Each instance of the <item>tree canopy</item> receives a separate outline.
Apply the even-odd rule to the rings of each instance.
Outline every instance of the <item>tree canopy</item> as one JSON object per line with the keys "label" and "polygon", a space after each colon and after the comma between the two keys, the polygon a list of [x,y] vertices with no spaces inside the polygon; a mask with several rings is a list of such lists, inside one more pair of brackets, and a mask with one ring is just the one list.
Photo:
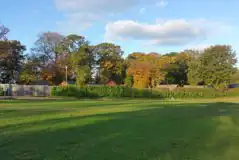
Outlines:
{"label": "tree canopy", "polygon": [[16,83],[29,84],[35,80],[46,80],[53,85],[57,85],[66,80],[72,81],[81,86],[91,83],[98,84],[105,84],[109,81],[114,81],[116,84],[139,88],[154,88],[161,84],[176,84],[181,87],[188,84],[193,85],[205,85],[213,87],[217,89],[224,88],[231,83],[239,83],[238,79],[238,70],[235,66],[237,61],[235,52],[230,45],[217,45],[209,47],[202,51],[191,50],[187,50],[179,52],[161,53],[152,52],[148,53],[138,52],[130,53],[125,59],[123,50],[119,45],[111,43],[103,43],[92,45],[83,35],[72,34],[65,36],[55,32],[46,32],[39,34],[34,46],[30,51],[30,53],[24,54],[26,47],[16,40],[11,41],[6,39],[9,29],[3,25],[0,25],[0,83]]}
{"label": "tree canopy", "polygon": [[215,45],[217,46],[212,46],[204,50],[201,54],[197,55],[195,55],[193,60],[190,62],[189,71],[190,69],[189,74],[191,79],[198,80],[198,82],[202,82],[207,85],[218,89],[220,88],[224,88],[230,83],[234,73],[235,73],[235,65],[237,61],[236,59],[236,55],[235,51],[233,51],[231,46],[225,45]]}
{"label": "tree canopy", "polygon": [[24,58],[23,52],[25,51],[25,46],[23,45],[18,41],[0,41],[0,58],[1,56],[0,63],[0,83],[14,83],[19,81],[19,79],[18,78],[20,73]]}

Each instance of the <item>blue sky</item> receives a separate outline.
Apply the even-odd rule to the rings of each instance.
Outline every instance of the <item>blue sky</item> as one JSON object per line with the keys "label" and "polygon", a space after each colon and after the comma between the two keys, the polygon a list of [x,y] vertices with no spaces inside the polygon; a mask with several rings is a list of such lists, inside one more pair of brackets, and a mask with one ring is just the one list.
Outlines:
{"label": "blue sky", "polygon": [[239,13],[238,11],[239,1],[235,0],[119,0],[86,0],[15,0],[0,0],[2,7],[0,11],[0,22],[10,28],[9,39],[15,39],[19,40],[29,48],[31,48],[39,33],[47,31],[59,32],[65,35],[72,33],[83,35],[93,44],[99,43],[107,41],[116,43],[122,47],[126,54],[137,51],[148,52],[156,52],[163,53],[173,51],[180,51],[186,49],[201,49],[210,45],[219,44],[231,44],[235,50],[239,51],[239,20]]}

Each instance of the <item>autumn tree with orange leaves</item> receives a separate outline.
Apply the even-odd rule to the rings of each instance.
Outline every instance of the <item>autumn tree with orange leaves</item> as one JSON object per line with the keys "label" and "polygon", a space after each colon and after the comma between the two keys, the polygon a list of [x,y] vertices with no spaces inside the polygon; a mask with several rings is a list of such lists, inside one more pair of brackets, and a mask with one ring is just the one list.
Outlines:
{"label": "autumn tree with orange leaves", "polygon": [[128,66],[127,74],[133,76],[134,85],[132,85],[136,88],[149,88],[156,87],[160,82],[164,80],[166,73],[166,69],[169,64],[173,63],[174,59],[173,57],[166,56],[162,56],[158,54],[154,53],[149,54],[139,53],[133,53],[128,56],[127,62]]}

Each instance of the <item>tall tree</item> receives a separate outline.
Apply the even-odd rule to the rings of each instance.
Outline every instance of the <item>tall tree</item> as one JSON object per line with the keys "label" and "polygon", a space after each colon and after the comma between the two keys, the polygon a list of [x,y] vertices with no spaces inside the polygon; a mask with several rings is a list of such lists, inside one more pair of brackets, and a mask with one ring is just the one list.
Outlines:
{"label": "tall tree", "polygon": [[[225,45],[215,45],[217,46],[212,46],[204,50],[204,52],[199,56],[198,61],[195,66],[196,66],[195,72],[197,73],[199,78],[207,85],[213,86],[214,88],[219,89],[223,89],[227,87],[227,86],[230,82],[235,71],[236,57],[236,52],[232,50],[231,46]],[[192,67],[191,70],[193,70]]]}
{"label": "tall tree", "polygon": [[150,75],[153,68],[153,65],[151,63],[139,61],[138,60],[134,60],[133,62],[132,60],[130,66],[127,71],[128,76],[132,76],[133,78],[133,82],[134,82],[133,86],[136,88],[148,88],[150,84]]}
{"label": "tall tree", "polygon": [[127,74],[133,76],[134,86],[134,87],[139,88],[155,87],[165,79],[166,69],[168,65],[172,63],[173,58],[168,56],[161,56],[158,54],[153,53],[153,54],[133,53],[128,56],[128,67]]}
{"label": "tall tree", "polygon": [[24,60],[24,56],[23,54],[25,50],[25,46],[24,46],[18,41],[8,41],[4,40],[6,41],[0,41],[0,82],[3,83],[14,83],[18,81],[19,79],[19,73],[21,69],[23,60]]}
{"label": "tall tree", "polygon": [[85,37],[73,34],[66,37],[65,37],[60,46],[60,49],[62,53],[67,53],[68,55],[68,60],[67,65],[69,68],[72,75],[75,75],[76,80],[77,84],[81,85],[81,86],[87,83],[91,80],[92,74],[92,70],[94,63],[94,57],[93,52],[90,46],[89,47],[89,43],[85,38]]}
{"label": "tall tree", "polygon": [[234,66],[236,63],[236,55],[235,51],[232,50],[231,46],[221,45],[216,45],[218,46],[213,46],[206,49],[200,58],[201,65],[200,69],[201,73],[201,77],[205,82],[206,84],[214,86],[216,88],[223,88],[227,86],[230,82],[231,79],[234,72]]}
{"label": "tall tree", "polygon": [[183,51],[190,55],[190,59],[187,63],[188,67],[187,73],[188,83],[191,85],[197,85],[201,83],[201,84],[205,84],[204,83],[201,77],[200,76],[201,67],[200,67],[201,65],[199,59],[202,53],[198,52],[200,51],[190,50],[185,50],[187,51]]}
{"label": "tall tree", "polygon": [[58,33],[54,32],[46,32],[39,35],[37,41],[35,43],[35,47],[33,48],[32,49],[33,52],[38,54],[38,55],[43,57],[43,61],[44,60],[46,64],[51,63],[56,63],[57,58],[60,53],[59,53],[58,49],[59,45],[62,41],[64,37]]}
{"label": "tall tree", "polygon": [[185,52],[178,53],[174,52],[171,53],[166,55],[175,59],[175,62],[169,65],[169,67],[167,69],[167,73],[165,79],[166,83],[169,84],[177,84],[181,86],[182,86],[188,83],[187,73],[188,67],[188,62],[190,59],[190,55]]}
{"label": "tall tree", "polygon": [[100,44],[95,46],[94,48],[94,52],[96,56],[95,60],[97,65],[95,69],[98,72],[100,83],[104,83],[103,84],[110,80],[112,80],[119,84],[123,83],[123,82],[125,75],[124,76],[125,70],[125,66],[123,58],[122,59],[123,52],[121,49],[121,47],[111,43],[102,43]]}
{"label": "tall tree", "polygon": [[32,81],[36,80],[40,80],[40,72],[41,74],[40,70],[42,66],[42,59],[36,55],[27,55],[23,64],[20,75],[20,83],[23,84],[31,84]]}
{"label": "tall tree", "polygon": [[63,36],[58,33],[54,32],[46,32],[39,35],[37,41],[35,42],[35,46],[36,47],[32,48],[32,54],[34,54],[38,56],[42,61],[41,70],[41,77],[42,79],[47,80],[53,84],[58,84],[63,80],[64,74],[62,74],[62,70],[64,70],[63,68],[59,68],[57,65],[57,61],[60,54],[59,47],[60,44],[63,40],[64,36]]}

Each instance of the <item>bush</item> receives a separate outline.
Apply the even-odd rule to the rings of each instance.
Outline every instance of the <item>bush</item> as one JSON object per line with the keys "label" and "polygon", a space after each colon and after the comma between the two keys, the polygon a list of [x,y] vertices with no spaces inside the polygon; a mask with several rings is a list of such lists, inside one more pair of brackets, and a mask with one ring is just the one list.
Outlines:
{"label": "bush", "polygon": [[90,98],[112,97],[118,98],[122,97],[126,97],[145,98],[150,98],[152,94],[150,90],[144,89],[138,89],[121,86],[109,87],[111,86],[90,86],[80,87],[82,88],[75,86],[67,86],[63,87],[52,87],[51,94],[53,96],[60,96],[75,97],[79,98],[83,97]]}
{"label": "bush", "polygon": [[54,96],[60,96],[71,97],[75,97],[79,98],[84,96],[83,90],[82,90],[79,88],[75,86],[65,86],[61,87],[52,87],[51,91],[51,95]]}
{"label": "bush", "polygon": [[101,98],[105,97],[118,98],[124,98],[122,97],[129,98],[173,98],[177,99],[198,98],[213,98],[225,96],[239,96],[239,89],[232,89],[226,92],[218,92],[215,90],[211,88],[178,88],[172,91],[168,89],[141,89],[131,88],[123,86],[117,86],[113,87],[107,86],[91,86],[79,87],[72,85],[73,86],[57,87],[53,87],[51,91],[52,96],[64,96],[68,97],[87,98]]}

